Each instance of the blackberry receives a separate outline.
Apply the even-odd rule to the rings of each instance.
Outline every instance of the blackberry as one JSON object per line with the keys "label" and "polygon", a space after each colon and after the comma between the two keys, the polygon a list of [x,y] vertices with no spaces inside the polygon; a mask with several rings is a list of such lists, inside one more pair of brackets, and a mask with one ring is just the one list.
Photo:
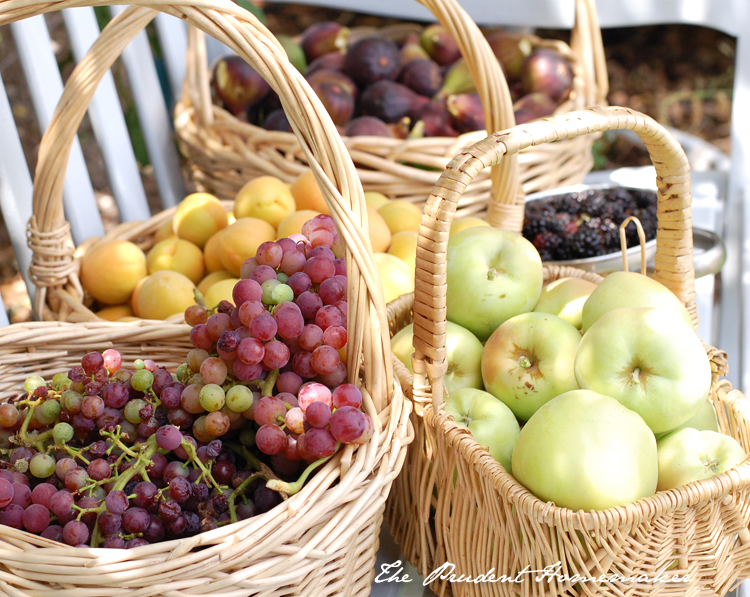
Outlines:
{"label": "blackberry", "polygon": [[550,232],[544,232],[539,234],[534,238],[533,243],[539,252],[540,256],[543,261],[552,261],[557,259],[557,250],[563,242],[561,238],[557,234]]}
{"label": "blackberry", "polygon": [[576,259],[593,257],[602,254],[602,236],[596,225],[591,226],[591,221],[589,221],[579,227],[578,231],[569,239],[571,258]]}
{"label": "blackberry", "polygon": [[607,213],[608,207],[608,203],[601,194],[590,194],[581,204],[581,213],[587,213],[593,218],[602,217]]}
{"label": "blackberry", "polygon": [[574,215],[577,215],[580,211],[580,207],[582,200],[581,194],[577,193],[569,193],[558,198],[557,203],[558,212],[562,212]]}
{"label": "blackberry", "polygon": [[620,250],[620,242],[618,226],[610,219],[604,217],[599,224],[599,228],[602,239],[602,243],[605,253],[615,252]]}

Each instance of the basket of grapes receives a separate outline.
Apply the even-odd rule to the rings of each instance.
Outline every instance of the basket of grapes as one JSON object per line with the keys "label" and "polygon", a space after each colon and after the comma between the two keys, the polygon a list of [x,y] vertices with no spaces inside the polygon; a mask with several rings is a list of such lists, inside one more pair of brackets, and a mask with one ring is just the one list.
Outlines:
{"label": "basket of grapes", "polygon": [[[130,6],[104,30],[96,48],[105,53],[96,64],[114,60],[130,38],[112,31],[140,31],[160,10],[183,18],[229,45],[254,65],[265,64],[271,85],[280,90],[288,107],[308,119],[299,132],[334,216],[322,215],[306,223],[300,234],[264,244],[244,268],[229,300],[207,308],[197,295],[182,324],[145,320],[130,322],[36,322],[9,326],[0,332],[0,593],[16,596],[338,595],[369,594],[385,501],[410,442],[409,406],[393,376],[381,286],[367,235],[363,193],[352,164],[327,114],[308,87],[298,83],[288,60],[253,16],[231,2],[215,1],[210,6],[187,4]],[[61,185],[69,147],[85,107],[74,103],[76,117],[60,119],[46,132],[41,153],[49,158],[51,145],[60,167],[37,176],[36,193],[56,193]],[[55,3],[0,6],[1,23],[55,10]]]}

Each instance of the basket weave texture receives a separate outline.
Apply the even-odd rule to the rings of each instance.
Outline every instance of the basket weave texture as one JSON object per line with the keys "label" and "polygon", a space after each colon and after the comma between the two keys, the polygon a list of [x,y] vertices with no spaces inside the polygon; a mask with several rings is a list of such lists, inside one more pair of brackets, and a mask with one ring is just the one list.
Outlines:
{"label": "basket weave texture", "polygon": [[[183,152],[188,158],[191,174],[198,187],[223,199],[232,199],[247,181],[261,175],[274,175],[290,183],[307,168],[307,159],[293,134],[266,130],[239,120],[228,112],[212,104],[208,84],[209,77],[204,45],[194,38],[188,48],[188,67],[182,100],[176,107],[175,126]],[[379,191],[392,198],[404,199],[422,205],[431,190],[437,175],[460,149],[484,138],[485,132],[481,131],[460,136],[402,140],[377,137],[351,137],[343,139],[356,164],[366,191]],[[477,177],[463,195],[459,207],[461,215],[480,213],[487,208],[490,191],[499,204],[523,202],[519,182],[527,193],[579,183],[592,167],[592,136],[537,148],[528,148],[518,156],[518,164],[513,157],[496,168]],[[449,30],[458,44],[479,91],[489,131],[506,129],[515,124],[510,94],[500,66],[482,33],[455,0],[418,0]],[[532,47],[551,47],[570,60],[574,73],[574,86],[570,97],[558,110],[557,114],[606,103],[607,87],[606,66],[594,0],[576,0],[576,20],[571,37],[571,44],[532,37]],[[523,223],[490,213],[489,220],[505,221],[519,227]]]}
{"label": "basket weave texture", "polygon": [[[388,304],[392,333],[414,320],[413,379],[404,366],[395,370],[416,408],[412,416],[416,437],[389,502],[387,520],[405,554],[424,577],[447,561],[455,564],[455,575],[466,574],[476,577],[491,570],[514,578],[527,566],[534,571],[562,561],[561,575],[651,577],[666,572],[690,578],[684,583],[619,582],[573,583],[555,579],[538,582],[528,575],[523,583],[458,583],[436,580],[431,587],[439,594],[472,595],[723,595],[750,573],[750,462],[711,478],[648,497],[631,504],[599,511],[577,512],[540,501],[510,475],[442,408],[446,368],[445,331],[446,252],[450,227],[462,190],[478,172],[528,145],[619,128],[636,131],[646,145],[657,171],[658,215],[656,279],[674,292],[689,310],[696,325],[689,170],[687,159],[675,139],[649,117],[625,108],[593,108],[498,132],[461,153],[452,161],[427,202],[420,231],[415,293]],[[716,408],[722,432],[736,439],[750,452],[750,402],[721,377],[726,374],[726,354],[706,346],[712,370],[711,399]],[[546,266],[545,283],[562,277],[577,276],[598,284],[600,276],[568,267]]]}
{"label": "basket weave texture", "polygon": [[[169,541],[127,550],[73,548],[21,531],[0,525],[0,594],[15,597],[134,597],[206,595],[218,596],[369,595],[386,497],[400,469],[413,434],[408,417],[411,408],[394,379],[381,284],[369,241],[362,231],[367,229],[364,193],[352,163],[325,110],[268,31],[251,14],[229,1],[159,3],[138,0],[112,21],[68,82],[57,112],[42,142],[34,192],[34,216],[28,228],[33,246],[47,247],[35,264],[36,275],[65,272],[65,288],[75,289],[77,279],[72,258],[72,246],[61,209],[61,190],[70,144],[101,74],[129,41],[160,11],[179,17],[228,44],[265,76],[295,120],[304,147],[345,244],[348,280],[349,381],[362,387],[363,407],[373,419],[375,431],[370,441],[356,448],[348,445],[324,465],[300,492],[267,513],[187,539]],[[77,364],[86,352],[113,347],[121,351],[124,359],[151,358],[161,365],[176,367],[191,349],[187,324],[141,321],[129,323],[44,321],[10,326],[0,330],[0,400],[19,392],[24,378],[34,373],[48,378]],[[59,9],[59,2],[0,2],[0,25]],[[149,234],[161,219],[151,225],[131,225],[127,230],[135,238]],[[66,2],[65,7],[90,5],[89,0]]]}

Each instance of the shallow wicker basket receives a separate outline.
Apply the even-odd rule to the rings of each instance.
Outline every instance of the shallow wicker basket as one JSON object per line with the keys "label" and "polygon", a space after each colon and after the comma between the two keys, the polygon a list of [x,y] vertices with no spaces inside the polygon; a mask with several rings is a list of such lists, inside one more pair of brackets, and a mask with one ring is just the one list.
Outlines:
{"label": "shallow wicker basket", "polygon": [[[37,268],[71,264],[72,247],[62,214],[60,192],[70,145],[100,75],[139,31],[160,11],[182,18],[228,44],[263,73],[295,120],[299,134],[346,245],[348,280],[349,380],[363,388],[363,407],[372,417],[376,433],[366,445],[346,447],[320,469],[300,492],[267,513],[187,539],[169,541],[127,550],[74,548],[0,525],[0,594],[15,597],[176,597],[192,595],[232,596],[335,595],[369,595],[385,501],[413,436],[408,418],[411,407],[394,381],[381,283],[367,237],[364,195],[353,165],[324,108],[287,60],[285,53],[253,16],[228,0],[156,4],[149,0],[134,0],[143,6],[130,6],[109,24],[66,88],[60,107],[42,141],[35,188],[35,216],[29,226],[32,243],[48,238],[48,260],[35,263]],[[187,324],[147,321],[127,323],[89,322],[40,322],[13,325],[0,330],[0,400],[21,391],[24,378],[32,374],[50,377],[75,365],[87,351],[115,347],[128,359],[149,358],[173,368],[184,359],[190,347]],[[0,2],[0,24],[59,9],[59,2]],[[91,5],[88,0],[68,2],[65,7]],[[75,272],[70,271],[66,283],[75,286]]]}
{"label": "shallow wicker basket", "polygon": [[[689,582],[669,583],[635,582],[566,583],[558,580],[537,582],[527,573],[521,583],[453,583],[437,580],[431,586],[438,594],[473,595],[723,595],[750,574],[750,462],[725,473],[619,507],[579,513],[540,501],[508,474],[478,443],[443,410],[444,380],[447,365],[445,343],[446,252],[450,226],[463,189],[478,172],[529,145],[614,129],[633,129],[646,144],[657,172],[659,222],[655,278],[678,296],[697,323],[692,262],[691,200],[688,162],[677,141],[649,117],[624,108],[597,108],[555,117],[496,133],[455,157],[437,183],[425,207],[419,239],[415,294],[401,297],[388,305],[392,333],[414,319],[413,379],[405,368],[396,368],[402,384],[412,383],[416,440],[410,448],[407,461],[390,498],[387,518],[395,537],[407,557],[425,577],[447,561],[456,565],[455,574],[475,576],[492,571],[514,578],[526,568],[537,571],[560,560],[563,574],[588,576],[655,577],[662,572],[689,578]],[[750,452],[750,401],[720,377],[726,374],[726,354],[707,346],[713,376],[710,397],[716,407],[722,432],[731,435]],[[600,276],[568,267],[545,267],[545,282],[567,276],[579,276],[598,284]]]}
{"label": "shallow wicker basket", "polygon": [[[307,168],[307,160],[293,134],[266,130],[239,120],[228,112],[212,104],[208,87],[209,75],[203,44],[192,35],[187,54],[188,67],[182,100],[176,107],[175,126],[183,153],[187,156],[192,177],[198,187],[223,199],[233,199],[246,181],[268,173],[290,182]],[[380,191],[390,197],[408,200],[423,205],[439,172],[458,151],[486,136],[483,130],[456,138],[444,137],[405,140],[376,137],[352,137],[343,139],[357,166],[365,191]],[[464,216],[486,210],[491,186],[498,203],[519,203],[517,186],[520,181],[526,194],[581,182],[592,166],[592,136],[537,148],[530,148],[519,154],[517,166],[514,158],[501,165],[503,172],[483,173],[475,179],[462,197],[459,209]],[[482,33],[455,0],[418,0],[449,30],[458,42],[481,96],[489,130],[502,130],[515,124],[511,100],[502,71]],[[607,92],[607,72],[594,0],[576,0],[576,19],[569,46],[562,42],[533,37],[532,45],[552,47],[568,58],[574,68],[574,84],[570,99],[558,108],[558,113],[605,104]]]}

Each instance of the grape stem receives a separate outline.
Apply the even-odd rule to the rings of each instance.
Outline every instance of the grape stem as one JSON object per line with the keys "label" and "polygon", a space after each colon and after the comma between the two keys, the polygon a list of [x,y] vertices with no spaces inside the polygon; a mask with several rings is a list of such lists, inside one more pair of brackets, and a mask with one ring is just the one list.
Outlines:
{"label": "grape stem", "polygon": [[218,491],[222,491],[222,487],[217,483],[209,471],[197,455],[197,452],[194,445],[190,441],[183,439],[181,443],[182,447],[188,455],[190,461],[192,461],[201,471],[202,477],[207,479]]}
{"label": "grape stem", "polygon": [[233,523],[238,521],[236,510],[235,501],[236,496],[240,493],[244,499],[243,492],[251,482],[258,478],[267,478],[262,472],[258,472],[251,475],[242,482],[228,498],[228,503],[231,521]]}
{"label": "grape stem", "polygon": [[279,376],[279,369],[275,369],[270,371],[263,383],[260,386],[261,393],[261,397],[272,396],[274,386]]}
{"label": "grape stem", "polygon": [[291,483],[282,481],[278,479],[272,479],[267,482],[266,487],[272,490],[288,494],[289,495],[293,495],[300,491],[308,477],[314,470],[327,461],[339,450],[340,444],[341,443],[337,442],[336,448],[333,454],[317,460],[310,464],[303,472],[297,481]]}
{"label": "grape stem", "polygon": [[233,442],[225,442],[223,444],[237,454],[244,458],[249,466],[258,471],[262,470],[261,462],[244,446]]}

